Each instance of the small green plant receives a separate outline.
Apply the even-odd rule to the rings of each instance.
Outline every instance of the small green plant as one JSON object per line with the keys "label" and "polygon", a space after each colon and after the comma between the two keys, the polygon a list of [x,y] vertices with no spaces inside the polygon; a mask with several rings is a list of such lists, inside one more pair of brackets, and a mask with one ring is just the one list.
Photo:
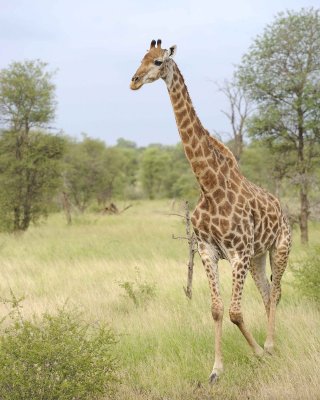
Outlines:
{"label": "small green plant", "polygon": [[156,287],[154,283],[150,283],[148,282],[142,281],[141,275],[138,267],[136,267],[136,277],[134,281],[130,281],[118,282],[119,286],[124,289],[127,297],[131,299],[136,307],[144,305],[156,296]]}
{"label": "small green plant", "polygon": [[0,400],[71,400],[75,399],[79,400],[100,399],[113,391],[116,380],[117,363],[114,353],[115,336],[110,329],[105,326],[93,326],[83,321],[79,312],[67,310],[65,306],[54,315],[46,313],[41,317],[28,321],[22,317],[20,301],[14,297],[5,303],[11,303],[10,322],[2,331],[0,337]]}
{"label": "small green plant", "polygon": [[320,247],[314,247],[309,253],[310,255],[299,263],[299,269],[297,266],[293,269],[296,279],[296,284],[299,289],[303,295],[313,300],[318,304],[320,300]]}

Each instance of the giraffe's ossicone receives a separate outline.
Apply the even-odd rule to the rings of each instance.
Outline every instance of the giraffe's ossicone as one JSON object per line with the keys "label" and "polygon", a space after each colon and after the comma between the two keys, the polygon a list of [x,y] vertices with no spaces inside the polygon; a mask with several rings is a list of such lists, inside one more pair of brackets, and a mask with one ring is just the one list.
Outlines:
{"label": "giraffe's ossicone", "polygon": [[[241,310],[241,300],[245,279],[249,270],[250,271],[264,302],[268,320],[267,336],[264,347],[265,351],[272,352],[274,344],[275,318],[276,306],[280,298],[281,290],[280,282],[287,264],[291,243],[290,227],[278,200],[271,194],[247,180],[241,173],[236,160],[231,151],[218,140],[210,135],[202,125],[195,111],[182,75],[172,57],[176,54],[176,46],[172,46],[168,50],[161,47],[161,40],[153,40],[148,51],[143,58],[140,66],[132,78],[130,86],[133,90],[139,89],[146,83],[150,83],[160,78],[165,81],[171,101],[179,132],[187,159],[199,184],[201,193],[199,201],[193,213],[192,222],[197,239],[199,252],[209,281],[212,303],[212,314],[215,325],[215,359],[210,381],[215,382],[223,369],[221,345],[222,332],[223,306],[219,284],[218,263],[219,259],[225,259],[230,262],[232,269],[232,295],[229,313],[231,321],[236,324],[255,353],[259,356],[263,354],[263,350],[246,327]],[[269,252],[273,280],[269,282],[266,273],[266,257]]]}

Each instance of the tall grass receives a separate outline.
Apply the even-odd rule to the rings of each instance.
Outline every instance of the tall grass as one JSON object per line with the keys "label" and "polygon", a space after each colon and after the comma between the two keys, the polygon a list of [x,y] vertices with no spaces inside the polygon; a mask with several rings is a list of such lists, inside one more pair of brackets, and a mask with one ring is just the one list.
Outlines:
{"label": "tall grass", "polygon": [[[319,342],[320,321],[318,309],[305,298],[300,297],[293,284],[294,277],[289,267],[284,276],[282,297],[277,316],[277,345],[275,355],[258,360],[253,356],[239,331],[229,320],[227,311],[231,293],[231,268],[226,262],[220,264],[222,292],[226,308],[223,331],[223,348],[225,364],[225,372],[216,386],[210,388],[207,381],[213,362],[213,325],[210,310],[210,296],[207,282],[200,260],[196,259],[192,302],[188,301],[183,292],[187,271],[187,243],[171,239],[172,234],[183,235],[184,229],[182,221],[177,217],[168,215],[171,211],[170,202],[156,201],[152,202],[137,202],[131,209],[118,216],[85,215],[76,217],[72,226],[67,226],[62,215],[52,215],[45,224],[32,228],[21,237],[0,235],[0,297],[6,297],[10,287],[18,296],[25,295],[23,311],[26,317],[51,311],[68,300],[81,308],[88,321],[100,320],[111,325],[120,336],[118,347],[121,369],[122,381],[115,399],[146,399],[150,400],[171,399],[317,399],[320,391]],[[248,277],[245,288],[243,307],[245,320],[259,342],[263,344],[266,334],[266,319],[262,302],[252,280]],[[156,294],[142,307],[137,307],[124,292],[118,282],[135,282],[138,267],[141,281],[155,286]],[[295,234],[291,263],[301,259],[306,252],[298,243],[298,235]],[[319,243],[319,226],[312,226],[311,243]],[[1,316],[7,311],[0,308]]]}

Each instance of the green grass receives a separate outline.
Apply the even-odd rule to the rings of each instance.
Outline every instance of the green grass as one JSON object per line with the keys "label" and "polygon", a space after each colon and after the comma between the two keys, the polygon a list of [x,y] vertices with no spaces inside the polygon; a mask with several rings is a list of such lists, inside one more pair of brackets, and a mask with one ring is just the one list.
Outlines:
{"label": "green grass", "polygon": [[[53,311],[67,300],[81,309],[89,322],[99,320],[109,323],[120,336],[117,348],[120,359],[122,383],[114,400],[245,399],[317,399],[320,391],[319,342],[320,321],[318,308],[296,293],[290,266],[284,276],[282,297],[277,316],[277,338],[275,355],[258,360],[253,355],[238,329],[227,319],[231,290],[231,270],[227,263],[221,262],[221,284],[225,307],[223,346],[225,373],[213,388],[206,382],[213,365],[213,326],[208,285],[200,260],[196,258],[192,302],[187,301],[182,287],[186,284],[188,250],[185,242],[171,239],[172,234],[184,236],[184,225],[178,217],[167,215],[172,212],[169,201],[144,202],[140,201],[120,216],[85,215],[76,217],[72,226],[67,226],[62,214],[52,215],[45,224],[32,228],[21,237],[0,234],[0,260],[1,264],[0,297],[7,297],[10,287],[17,296],[25,295],[23,311],[26,317]],[[260,296],[250,277],[246,281],[243,306],[245,320],[261,345],[264,341],[266,332],[266,319]],[[155,286],[155,294],[148,302],[137,307],[125,293],[119,282],[135,281],[137,267],[140,272],[141,283]],[[295,232],[291,263],[296,263],[308,252],[298,244],[299,234]],[[310,234],[312,244],[319,243],[319,225],[312,224]],[[7,312],[2,305],[0,317]]]}

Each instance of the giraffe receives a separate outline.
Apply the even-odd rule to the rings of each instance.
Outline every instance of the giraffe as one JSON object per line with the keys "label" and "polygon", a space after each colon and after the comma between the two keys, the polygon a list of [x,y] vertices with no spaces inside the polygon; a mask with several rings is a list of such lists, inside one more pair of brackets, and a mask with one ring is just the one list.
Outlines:
{"label": "giraffe", "polygon": [[[231,151],[218,140],[210,135],[202,125],[195,111],[183,77],[172,57],[176,54],[176,45],[162,50],[160,38],[157,42],[153,40],[138,69],[132,78],[130,86],[132,90],[140,89],[144,84],[153,82],[160,78],[165,81],[171,101],[178,129],[187,159],[198,182],[201,190],[200,198],[191,218],[198,243],[198,249],[208,279],[211,296],[211,309],[214,322],[215,344],[215,355],[213,368],[209,379],[211,383],[215,383],[223,370],[222,345],[222,324],[224,307],[220,291],[218,261],[223,258],[230,262],[232,269],[232,290],[229,314],[231,321],[237,326],[256,355],[260,356],[265,352],[272,353],[274,346],[276,307],[281,295],[281,279],[286,267],[291,245],[291,235],[289,225],[278,200],[271,194],[247,180],[241,173],[236,160]],[[263,350],[246,326],[241,309],[241,300],[244,283],[249,270],[262,297],[267,316],[267,334]],[[269,252],[272,279],[270,283],[266,274],[266,259]]]}

